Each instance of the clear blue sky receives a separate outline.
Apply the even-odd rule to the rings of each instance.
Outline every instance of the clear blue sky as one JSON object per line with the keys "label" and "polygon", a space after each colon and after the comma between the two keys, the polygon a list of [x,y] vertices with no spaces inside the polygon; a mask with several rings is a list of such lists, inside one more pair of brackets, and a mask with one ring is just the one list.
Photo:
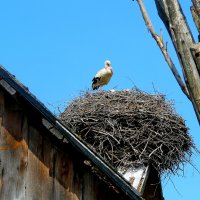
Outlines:
{"label": "clear blue sky", "polygon": [[[78,0],[60,0],[56,1],[48,0],[41,0],[27,1],[23,0],[13,1],[7,0],[0,2],[0,25],[1,29],[0,34],[0,63],[30,89],[31,92],[53,112],[57,112],[57,107],[63,108],[68,101],[79,95],[80,91],[85,90],[91,87],[91,80],[97,71],[103,66],[105,59],[110,59],[114,69],[114,75],[109,85],[104,88],[106,90],[114,88],[121,89],[131,88],[135,85],[147,92],[153,92],[154,88],[160,92],[166,94],[168,99],[174,99],[176,110],[186,121],[196,145],[200,148],[200,133],[198,124],[191,104],[182,93],[167,65],[160,51],[145,26],[136,1],[128,0],[88,0],[84,1]],[[185,169],[184,177],[172,176],[163,181],[163,187],[164,195],[166,200],[178,200],[199,199],[199,191],[200,175],[188,164]],[[180,68],[175,54],[172,45],[163,25],[159,18],[155,9],[154,1],[145,0],[146,5],[156,29],[158,33],[163,29],[165,41],[169,42],[168,47],[173,59],[179,70]],[[196,38],[198,38],[189,12],[190,1],[181,0],[184,10],[189,17],[189,22]],[[197,156],[193,156],[193,162],[200,171],[200,158]]]}

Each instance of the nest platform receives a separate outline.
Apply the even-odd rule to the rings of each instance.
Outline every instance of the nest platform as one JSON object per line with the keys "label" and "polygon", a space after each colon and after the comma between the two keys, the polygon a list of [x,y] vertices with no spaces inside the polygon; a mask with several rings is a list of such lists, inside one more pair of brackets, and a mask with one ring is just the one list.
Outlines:
{"label": "nest platform", "polygon": [[108,163],[118,169],[125,170],[132,166],[147,165],[151,164],[159,173],[168,172],[176,173],[184,164],[184,163],[189,161],[192,154],[193,142],[188,132],[184,119],[175,112],[172,102],[166,100],[165,96],[161,94],[148,94],[136,88],[131,90],[115,91],[100,91],[95,93],[89,92],[83,92],[80,96],[69,103],[65,110],[60,116],[60,118],[65,125],[72,131],[78,135],[91,148]]}

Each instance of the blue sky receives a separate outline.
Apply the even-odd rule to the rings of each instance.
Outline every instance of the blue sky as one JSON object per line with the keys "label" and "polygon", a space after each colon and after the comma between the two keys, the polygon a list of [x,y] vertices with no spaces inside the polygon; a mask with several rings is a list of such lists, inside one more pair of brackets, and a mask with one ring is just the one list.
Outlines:
{"label": "blue sky", "polygon": [[[0,2],[1,11],[0,14],[0,38],[1,42],[0,49],[0,63],[19,80],[28,87],[31,92],[53,112],[57,114],[57,107],[63,108],[70,100],[79,95],[81,91],[91,88],[91,80],[97,71],[102,68],[105,60],[110,58],[114,71],[114,75],[111,81],[104,89],[107,90],[114,88],[119,90],[122,89],[131,88],[135,85],[146,92],[154,92],[154,88],[158,91],[167,95],[167,98],[174,100],[176,110],[186,121],[196,145],[200,148],[200,138],[199,127],[191,104],[182,93],[167,65],[158,47],[145,26],[136,1],[128,0],[103,0],[99,1],[95,0],[88,0],[84,1],[78,0],[60,0],[56,1],[50,0],[42,0],[27,1],[23,0],[13,1],[8,0]],[[164,195],[166,200],[178,200],[199,199],[199,192],[200,174],[189,165],[186,165],[184,177],[172,176],[163,180],[163,187]],[[154,1],[145,0],[146,5],[156,30],[159,34],[161,28],[164,33],[164,40],[169,42],[168,49],[179,71],[181,70],[171,43],[166,31],[156,12]],[[190,1],[180,0],[181,1],[185,14],[190,17],[188,21],[196,39],[197,35],[190,13]],[[197,168],[200,170],[200,158],[194,155],[192,159]]]}

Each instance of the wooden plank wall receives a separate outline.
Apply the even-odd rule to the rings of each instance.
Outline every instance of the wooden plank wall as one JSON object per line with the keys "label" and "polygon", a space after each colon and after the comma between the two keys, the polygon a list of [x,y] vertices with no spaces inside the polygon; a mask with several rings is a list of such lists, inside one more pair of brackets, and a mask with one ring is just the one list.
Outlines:
{"label": "wooden plank wall", "polygon": [[84,158],[69,144],[63,144],[56,141],[45,128],[41,126],[41,122],[36,115],[29,115],[27,110],[21,104],[21,106],[6,92],[0,89],[0,199],[3,200],[59,200],[88,200],[127,199],[118,195],[103,182],[101,181],[84,166],[83,162]]}

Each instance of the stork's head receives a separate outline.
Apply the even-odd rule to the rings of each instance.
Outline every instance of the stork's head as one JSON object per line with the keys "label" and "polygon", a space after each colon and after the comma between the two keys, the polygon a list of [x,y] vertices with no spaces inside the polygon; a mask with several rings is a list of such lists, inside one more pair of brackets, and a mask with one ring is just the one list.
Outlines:
{"label": "stork's head", "polygon": [[111,62],[108,60],[106,60],[105,63],[105,68],[110,67],[111,67]]}

